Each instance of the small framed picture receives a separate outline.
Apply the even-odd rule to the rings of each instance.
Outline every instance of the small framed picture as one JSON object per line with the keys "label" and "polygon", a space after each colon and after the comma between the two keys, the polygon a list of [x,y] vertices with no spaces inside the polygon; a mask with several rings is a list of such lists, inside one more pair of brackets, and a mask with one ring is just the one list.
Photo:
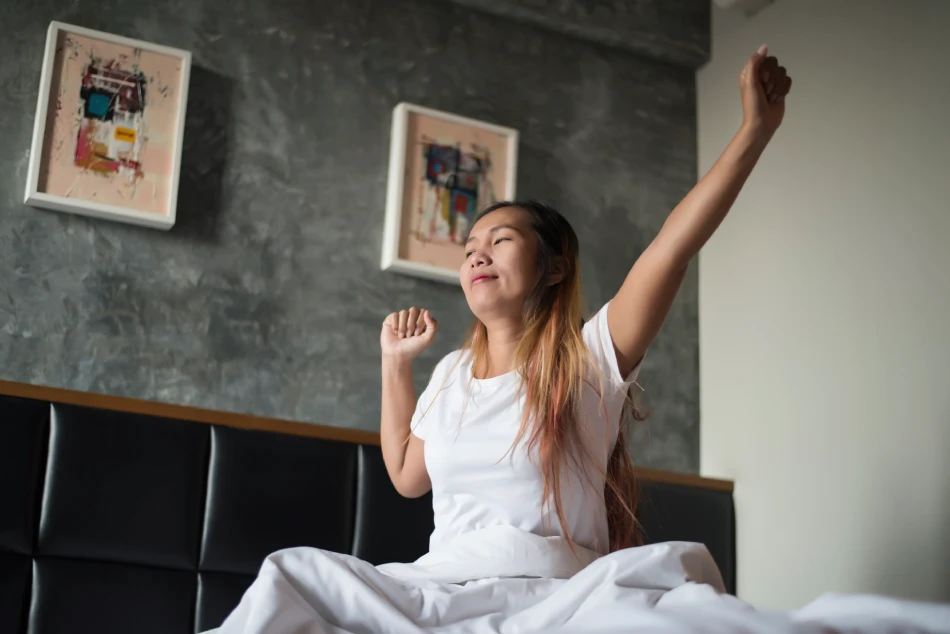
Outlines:
{"label": "small framed picture", "polygon": [[191,56],[189,52],[53,21],[48,28],[24,201],[28,205],[168,230],[175,224],[179,178]]}
{"label": "small framed picture", "polygon": [[518,144],[518,132],[513,129],[401,102],[393,112],[384,234],[381,263],[381,269],[448,283],[460,284],[459,269],[465,257],[465,245],[469,231],[479,211],[492,202],[515,199]]}

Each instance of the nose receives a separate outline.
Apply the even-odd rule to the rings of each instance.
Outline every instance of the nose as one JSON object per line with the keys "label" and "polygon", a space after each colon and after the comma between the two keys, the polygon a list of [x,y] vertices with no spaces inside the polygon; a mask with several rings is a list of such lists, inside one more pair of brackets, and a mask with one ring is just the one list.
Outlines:
{"label": "nose", "polygon": [[475,249],[470,257],[470,267],[475,268],[491,264],[491,259],[489,254],[482,248]]}

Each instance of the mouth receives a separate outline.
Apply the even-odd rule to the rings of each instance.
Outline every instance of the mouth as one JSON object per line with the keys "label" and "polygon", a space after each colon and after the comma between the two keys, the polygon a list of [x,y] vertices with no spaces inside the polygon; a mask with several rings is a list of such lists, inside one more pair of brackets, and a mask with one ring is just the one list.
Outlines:
{"label": "mouth", "polygon": [[486,282],[492,281],[498,278],[496,276],[482,275],[478,275],[471,280],[473,285]]}

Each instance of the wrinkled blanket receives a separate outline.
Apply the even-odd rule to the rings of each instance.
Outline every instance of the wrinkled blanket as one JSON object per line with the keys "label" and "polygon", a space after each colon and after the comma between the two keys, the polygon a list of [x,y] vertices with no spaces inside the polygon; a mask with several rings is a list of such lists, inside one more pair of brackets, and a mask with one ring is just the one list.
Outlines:
{"label": "wrinkled blanket", "polygon": [[510,634],[528,632],[595,634],[690,632],[716,634],[751,632],[784,633],[865,633],[904,632],[950,633],[950,605],[926,604],[866,595],[826,595],[794,612],[761,612],[725,592],[719,570],[703,544],[671,542],[628,549],[600,557],[582,548],[571,549],[562,538],[543,538],[508,526],[469,532],[439,551],[429,553],[414,563],[374,566],[350,556],[309,548],[294,548],[276,552],[266,559],[257,578],[216,634],[352,634],[373,633]]}

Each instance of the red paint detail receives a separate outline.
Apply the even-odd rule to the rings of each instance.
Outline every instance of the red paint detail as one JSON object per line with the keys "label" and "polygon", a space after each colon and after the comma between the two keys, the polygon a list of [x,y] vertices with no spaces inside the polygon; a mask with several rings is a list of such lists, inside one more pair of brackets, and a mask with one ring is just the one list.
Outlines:
{"label": "red paint detail", "polygon": [[93,159],[93,141],[88,134],[90,126],[87,119],[83,119],[77,140],[75,160],[75,164],[86,168]]}

